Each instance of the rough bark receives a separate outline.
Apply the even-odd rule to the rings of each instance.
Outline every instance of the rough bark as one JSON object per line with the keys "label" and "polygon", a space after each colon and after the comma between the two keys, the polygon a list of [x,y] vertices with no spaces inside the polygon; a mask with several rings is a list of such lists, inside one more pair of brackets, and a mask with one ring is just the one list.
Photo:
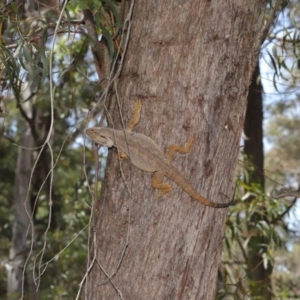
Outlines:
{"label": "rough bark", "polygon": [[[244,129],[246,137],[244,151],[252,165],[254,166],[253,171],[249,170],[249,183],[257,183],[264,189],[265,180],[264,179],[264,163],[263,140],[263,110],[262,87],[261,82],[256,82],[260,73],[258,63],[255,69],[250,87],[248,98],[248,102]],[[248,250],[247,265],[248,275],[253,284],[250,285],[251,294],[254,298],[263,295],[265,300],[272,299],[272,293],[271,276],[273,267],[270,261],[267,269],[265,268],[263,262],[263,252],[261,252],[263,245],[268,245],[268,238],[261,234],[253,224],[256,224],[261,221],[264,214],[261,210],[260,213],[256,213],[251,216],[251,222],[248,226],[248,231],[257,234],[253,234],[248,243]],[[255,197],[251,197],[249,201],[253,200]],[[268,222],[267,218],[263,219]]]}
{"label": "rough bark", "polygon": [[[137,1],[134,10],[130,43],[119,85],[119,92],[122,102],[122,112],[125,122],[129,120],[133,103],[138,98],[143,100],[142,117],[135,130],[153,138],[163,150],[174,143],[183,145],[187,140],[195,137],[199,138],[190,153],[185,155],[176,154],[173,164],[187,178],[200,194],[215,202],[228,202],[232,194],[233,179],[246,108],[248,89],[253,69],[257,60],[265,1],[176,1],[166,0],[162,1]],[[97,260],[87,278],[84,299],[119,299],[121,295],[125,299],[213,299],[215,294],[217,272],[220,261],[227,209],[216,209],[205,207],[193,200],[172,182],[173,192],[155,201],[156,192],[151,187],[151,174],[132,167],[128,161],[120,163],[125,179],[121,176],[119,163],[115,154],[110,154],[101,196],[95,206],[95,237],[90,256],[91,260],[96,255]],[[120,115],[114,115],[116,128],[120,128]],[[128,237],[128,247],[118,269],[118,267]],[[117,272],[109,281],[103,271],[109,276]]]}

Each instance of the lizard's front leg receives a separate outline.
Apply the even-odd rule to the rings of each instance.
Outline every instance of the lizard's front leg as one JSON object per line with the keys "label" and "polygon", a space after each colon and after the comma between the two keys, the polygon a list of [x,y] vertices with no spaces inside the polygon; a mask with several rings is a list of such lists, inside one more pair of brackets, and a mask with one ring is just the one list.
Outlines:
{"label": "lizard's front leg", "polygon": [[197,137],[186,142],[184,146],[176,145],[177,144],[171,145],[169,147],[166,156],[169,161],[171,162],[173,158],[175,152],[180,152],[178,153],[184,154],[190,152],[191,149],[193,145],[197,139]]}
{"label": "lizard's front leg", "polygon": [[[135,103],[133,109],[133,115],[129,124],[126,129],[128,131],[132,131],[132,129],[136,126],[140,119],[140,115],[142,104],[141,100],[139,98]],[[124,160],[128,158],[127,154],[124,151],[120,150],[119,151],[119,158],[120,160]]]}
{"label": "lizard's front leg", "polygon": [[129,124],[126,129],[126,130],[131,131],[136,126],[140,119],[140,114],[142,106],[142,102],[139,98],[135,103],[133,109],[133,115]]}
{"label": "lizard's front leg", "polygon": [[152,182],[152,188],[161,190],[160,191],[158,195],[157,195],[155,199],[157,199],[164,195],[164,194],[169,193],[172,189],[170,185],[171,184],[166,183],[162,183],[162,182],[164,175],[163,173],[157,172],[153,175]]}

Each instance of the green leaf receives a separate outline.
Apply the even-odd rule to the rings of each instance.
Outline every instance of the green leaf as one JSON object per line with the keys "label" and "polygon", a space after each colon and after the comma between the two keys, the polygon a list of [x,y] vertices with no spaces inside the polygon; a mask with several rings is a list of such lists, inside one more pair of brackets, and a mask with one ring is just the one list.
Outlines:
{"label": "green leaf", "polygon": [[114,54],[114,49],[115,51],[114,44],[112,38],[112,36],[105,27],[101,26],[99,27],[101,28],[103,37],[105,38],[108,46],[109,54],[110,58],[113,58]]}
{"label": "green leaf", "polygon": [[103,0],[104,4],[105,2],[111,10],[114,16],[115,20],[115,33],[113,37],[112,35],[112,39],[114,39],[118,34],[121,27],[121,20],[119,12],[115,5],[111,1],[107,0]]}
{"label": "green leaf", "polygon": [[269,257],[268,257],[267,253],[263,253],[262,255],[263,261],[263,265],[265,269],[267,269],[269,261]]}
{"label": "green leaf", "polygon": [[277,92],[279,92],[278,87],[277,89],[276,78],[276,73],[274,73],[273,78],[273,85]]}
{"label": "green leaf", "polygon": [[[267,52],[269,56],[273,67],[275,71],[275,75],[278,75],[277,66],[277,65],[273,57],[267,49]],[[277,49],[275,45],[272,50],[274,57],[276,58],[278,57],[277,53]]]}
{"label": "green leaf", "polygon": [[89,8],[86,4],[84,0],[79,0],[78,3],[78,7],[82,10],[89,9]]}
{"label": "green leaf", "polygon": [[71,17],[69,13],[69,11],[66,7],[65,12],[65,13],[67,17],[68,26],[67,28],[68,36],[67,38],[69,39],[71,32]]}
{"label": "green leaf", "polygon": [[42,69],[43,74],[42,72],[43,75],[42,76],[43,80],[46,79],[46,78],[49,74],[49,64],[48,59],[44,54],[42,57],[43,71]]}
{"label": "green leaf", "polygon": [[11,7],[13,11],[17,16],[18,14],[18,7],[16,2],[10,2]]}
{"label": "green leaf", "polygon": [[31,52],[28,48],[26,44],[23,44],[22,53],[22,54],[24,57],[27,63],[33,64]]}

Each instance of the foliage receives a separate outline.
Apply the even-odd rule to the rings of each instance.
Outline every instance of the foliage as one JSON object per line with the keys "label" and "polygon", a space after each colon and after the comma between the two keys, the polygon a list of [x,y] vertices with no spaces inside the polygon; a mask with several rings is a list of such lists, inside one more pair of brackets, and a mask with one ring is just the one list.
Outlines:
{"label": "foliage", "polygon": [[[55,28],[60,12],[52,8],[53,1],[49,1],[45,7],[42,3],[38,11],[32,13],[22,6],[12,2],[1,9],[0,35],[1,114],[3,118],[0,154],[0,171],[5,180],[0,181],[1,192],[0,199],[0,228],[1,234],[0,261],[0,299],[6,296],[6,281],[5,268],[12,237],[14,186],[20,136],[19,124],[25,121],[30,127],[35,143],[35,148],[31,150],[35,159],[42,153],[32,177],[30,202],[34,208],[35,238],[32,258],[27,266],[27,274],[35,279],[39,289],[39,299],[74,299],[78,291],[78,286],[85,272],[88,243],[88,237],[91,207],[91,195],[89,183],[94,174],[92,166],[94,161],[91,149],[86,147],[83,161],[84,129],[87,115],[95,99],[101,96],[102,91],[98,81],[94,61],[89,48],[91,41],[82,23],[83,9],[92,13],[98,35],[102,35],[107,43],[111,57],[116,56],[116,46],[117,36],[122,26],[117,3],[109,0],[101,1],[69,1],[57,28]],[[48,136],[51,127],[50,143],[51,151],[47,147],[40,153],[40,148]],[[49,176],[52,167],[51,158],[53,154],[53,181]],[[23,107],[30,102],[31,111],[27,111]],[[53,205],[48,201],[51,190]]]}
{"label": "foliage", "polygon": [[[275,12],[275,20],[268,36],[261,49],[262,57],[261,77],[265,86],[265,105],[266,124],[265,139],[268,150],[266,152],[264,173],[266,177],[266,185],[265,190],[257,184],[249,181],[249,173],[254,172],[247,157],[243,159],[243,168],[239,172],[244,181],[239,182],[236,195],[237,203],[230,211],[224,243],[223,264],[219,273],[218,299],[243,299],[251,296],[250,286],[257,284],[251,280],[251,272],[247,267],[248,248],[249,240],[256,236],[264,237],[264,243],[257,244],[257,250],[263,257],[261,262],[265,268],[273,266],[272,277],[272,291],[276,299],[298,299],[300,294],[299,283],[293,275],[299,264],[296,258],[299,246],[299,236],[298,232],[299,224],[299,214],[293,206],[296,201],[274,200],[271,196],[274,190],[284,186],[292,186],[295,190],[299,185],[299,112],[299,93],[298,89],[299,75],[299,31],[297,26],[299,19],[299,1],[268,1],[267,20],[272,14],[272,6],[281,5]],[[265,75],[265,64],[274,69],[272,73]],[[268,80],[273,84],[273,90],[268,84]],[[260,299],[265,299],[263,294]]]}
{"label": "foliage", "polygon": [[[239,180],[235,198],[237,204],[231,208],[227,222],[226,233],[224,243],[223,262],[219,274],[219,281],[218,294],[217,299],[227,299],[226,297],[231,296],[235,299],[243,299],[250,295],[249,285],[256,283],[251,281],[251,275],[247,269],[248,244],[251,237],[260,236],[265,237],[264,244],[256,244],[257,251],[264,258],[261,262],[265,268],[271,265],[275,264],[272,278],[274,291],[280,299],[286,299],[295,297],[296,283],[294,283],[294,289],[287,289],[280,283],[288,280],[280,275],[283,266],[288,272],[292,272],[292,264],[284,264],[281,268],[279,262],[283,258],[283,254],[286,250],[286,246],[293,236],[286,225],[283,218],[290,205],[288,202],[278,201],[266,194],[259,185]],[[243,165],[249,167],[242,170],[244,179],[248,177],[247,170],[251,165],[245,161]],[[253,215],[258,216],[258,222],[253,222]],[[284,293],[286,298],[282,298]],[[294,255],[292,251],[290,255]]]}
{"label": "foliage", "polygon": [[275,111],[269,121],[266,130],[268,141],[274,145],[268,153],[266,162],[267,168],[273,172],[271,173],[278,174],[276,179],[279,183],[282,180],[292,186],[299,180],[299,168],[296,162],[300,160],[300,155],[298,143],[300,131],[300,121],[298,109],[300,101],[298,100],[284,101],[283,105],[279,102],[278,104],[273,106],[273,111]]}

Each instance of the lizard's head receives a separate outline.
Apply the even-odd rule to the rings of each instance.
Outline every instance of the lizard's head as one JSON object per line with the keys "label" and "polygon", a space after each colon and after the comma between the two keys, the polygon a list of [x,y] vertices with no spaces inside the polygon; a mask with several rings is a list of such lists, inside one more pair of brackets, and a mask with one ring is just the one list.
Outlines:
{"label": "lizard's head", "polygon": [[115,142],[114,144],[113,136],[111,134],[111,129],[99,127],[93,127],[86,130],[86,134],[96,143],[107,147],[109,148],[114,146]]}

